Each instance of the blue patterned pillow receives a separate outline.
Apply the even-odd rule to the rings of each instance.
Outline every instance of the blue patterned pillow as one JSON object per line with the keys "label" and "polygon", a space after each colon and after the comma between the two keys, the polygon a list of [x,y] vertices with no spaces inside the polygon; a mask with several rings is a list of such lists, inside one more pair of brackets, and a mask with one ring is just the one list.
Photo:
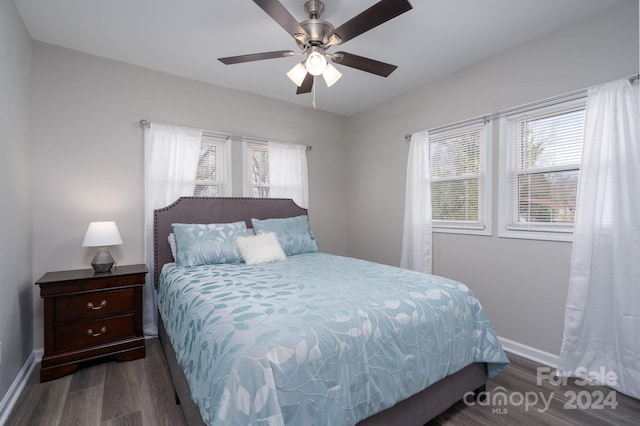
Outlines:
{"label": "blue patterned pillow", "polygon": [[308,219],[306,215],[302,215],[296,217],[277,219],[271,219],[261,220],[253,218],[251,219],[256,235],[272,232],[276,234],[278,240],[284,251],[287,256],[318,251],[318,248],[315,237],[311,231],[308,223]]}
{"label": "blue patterned pillow", "polygon": [[178,267],[185,267],[209,264],[232,263],[240,263],[242,259],[235,243],[236,238],[248,236],[245,221],[222,224],[172,224],[176,243],[176,263]]}

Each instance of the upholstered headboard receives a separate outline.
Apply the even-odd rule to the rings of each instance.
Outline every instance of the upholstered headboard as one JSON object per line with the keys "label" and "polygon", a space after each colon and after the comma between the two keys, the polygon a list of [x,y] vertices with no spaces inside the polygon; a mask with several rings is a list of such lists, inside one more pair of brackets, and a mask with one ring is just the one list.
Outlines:
{"label": "upholstered headboard", "polygon": [[307,214],[307,210],[298,206],[290,199],[235,198],[227,197],[182,197],[170,205],[154,211],[154,285],[157,286],[160,273],[164,264],[174,262],[167,239],[172,230],[172,223],[196,223],[200,224],[227,223],[244,220],[248,228],[251,227],[251,218],[261,219],[294,217]]}

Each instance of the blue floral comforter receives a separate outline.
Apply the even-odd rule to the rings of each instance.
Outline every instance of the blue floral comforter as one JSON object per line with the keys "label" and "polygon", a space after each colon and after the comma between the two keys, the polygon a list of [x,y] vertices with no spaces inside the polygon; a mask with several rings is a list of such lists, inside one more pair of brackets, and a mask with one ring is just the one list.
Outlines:
{"label": "blue floral comforter", "polygon": [[173,263],[164,266],[158,288],[159,311],[204,421],[211,425],[293,424],[298,425],[342,425],[353,424],[395,404],[473,362],[487,362],[490,376],[494,376],[506,366],[508,361],[478,300],[465,285],[448,279],[355,259],[319,253],[290,256],[286,261],[258,265],[228,264],[178,268]]}

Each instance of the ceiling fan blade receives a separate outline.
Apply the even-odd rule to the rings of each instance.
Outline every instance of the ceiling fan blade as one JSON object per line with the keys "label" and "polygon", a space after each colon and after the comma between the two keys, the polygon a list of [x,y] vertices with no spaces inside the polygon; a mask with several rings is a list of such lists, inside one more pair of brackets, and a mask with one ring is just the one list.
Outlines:
{"label": "ceiling fan blade", "polygon": [[227,65],[248,62],[261,60],[270,59],[293,56],[296,52],[288,50],[284,50],[280,51],[276,51],[251,54],[220,58],[218,60]]}
{"label": "ceiling fan blade", "polygon": [[333,61],[338,64],[354,68],[381,76],[386,77],[392,73],[397,67],[397,66],[349,53],[340,51],[342,52],[336,52]]}
{"label": "ceiling fan blade", "polygon": [[260,7],[273,19],[293,37],[297,34],[302,34],[308,38],[308,34],[306,31],[281,3],[277,0],[253,0]]}
{"label": "ceiling fan blade", "polygon": [[411,4],[406,0],[382,0],[338,27],[327,35],[327,40],[334,34],[340,38],[340,42],[343,43],[367,31],[412,9]]}
{"label": "ceiling fan blade", "polygon": [[302,94],[309,93],[313,90],[312,89],[314,82],[314,78],[312,74],[308,73],[307,73],[304,80],[303,81],[302,85],[297,89],[296,94]]}

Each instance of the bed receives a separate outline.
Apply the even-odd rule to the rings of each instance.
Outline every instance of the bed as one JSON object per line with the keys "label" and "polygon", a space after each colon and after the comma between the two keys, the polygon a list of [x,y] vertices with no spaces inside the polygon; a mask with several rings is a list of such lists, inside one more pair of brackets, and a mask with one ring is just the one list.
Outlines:
{"label": "bed", "polygon": [[[482,391],[488,378],[496,375],[509,363],[479,302],[467,287],[453,280],[306,249],[296,239],[283,240],[282,226],[306,224],[309,235],[315,240],[306,220],[308,211],[285,199],[223,198],[184,197],[154,213],[154,282],[157,288],[159,336],[166,356],[175,391],[189,425],[256,424],[300,424],[423,425],[469,393]],[[185,231],[177,225],[174,240],[179,240],[177,260],[167,239],[177,224],[235,224],[261,235],[274,233],[287,256],[282,260],[255,264],[239,262],[192,265],[185,261]],[[241,236],[239,240],[258,241],[249,236]]]}

